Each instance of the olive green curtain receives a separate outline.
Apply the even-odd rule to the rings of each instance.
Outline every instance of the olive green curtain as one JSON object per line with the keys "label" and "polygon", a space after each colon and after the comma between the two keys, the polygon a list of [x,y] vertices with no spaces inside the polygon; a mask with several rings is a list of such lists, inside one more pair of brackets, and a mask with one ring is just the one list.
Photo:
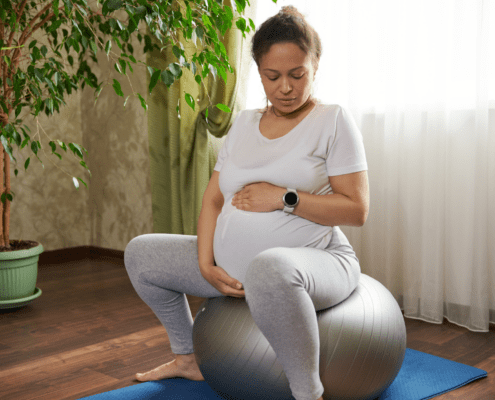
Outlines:
{"label": "olive green curtain", "polygon": [[[184,69],[181,79],[168,88],[160,81],[148,97],[148,124],[152,201],[153,229],[154,233],[168,233],[197,235],[197,223],[201,209],[203,195],[212,173],[221,146],[237,112],[245,106],[246,84],[250,63],[250,35],[245,39],[235,25],[227,32],[223,40],[234,74],[227,72],[227,84],[219,75],[215,81],[209,73],[206,83],[207,90],[197,84],[192,73]],[[153,67],[164,69],[172,62],[177,62],[169,45],[166,50],[148,53],[146,63]],[[221,102],[231,109],[233,113],[225,113],[214,107],[209,107],[208,124],[205,119],[204,112],[208,103],[208,95],[214,105]],[[198,99],[194,112],[187,104],[184,97],[186,92]],[[181,39],[189,60],[196,50],[196,46]],[[245,10],[247,17],[255,19],[256,0],[250,0],[251,6]],[[178,104],[180,120],[176,110]]]}

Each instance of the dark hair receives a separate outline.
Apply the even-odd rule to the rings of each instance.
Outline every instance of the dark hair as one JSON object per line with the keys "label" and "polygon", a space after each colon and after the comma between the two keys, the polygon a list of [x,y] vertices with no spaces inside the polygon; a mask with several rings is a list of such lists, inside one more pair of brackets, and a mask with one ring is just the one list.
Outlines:
{"label": "dark hair", "polygon": [[317,69],[322,50],[320,38],[316,31],[307,23],[303,15],[293,6],[284,6],[278,13],[265,21],[258,29],[255,33],[252,39],[252,56],[259,68],[261,59],[269,50],[272,45],[276,43],[291,42],[297,44],[306,54],[310,54],[314,68]]}

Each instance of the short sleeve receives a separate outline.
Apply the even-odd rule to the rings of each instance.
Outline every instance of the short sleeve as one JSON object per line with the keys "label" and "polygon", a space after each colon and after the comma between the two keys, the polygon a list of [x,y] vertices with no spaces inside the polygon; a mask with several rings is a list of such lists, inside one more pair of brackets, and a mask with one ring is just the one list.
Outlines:
{"label": "short sleeve", "polygon": [[213,170],[220,171],[223,164],[225,160],[230,152],[232,148],[233,142],[233,136],[234,136],[241,112],[239,112],[236,116],[233,123],[226,136],[222,146],[219,152],[217,157],[217,161]]}
{"label": "short sleeve", "polygon": [[333,176],[340,175],[362,171],[368,169],[363,140],[363,137],[352,116],[345,108],[341,106],[336,119],[334,135],[330,137],[331,142],[328,147],[326,163],[328,176]]}

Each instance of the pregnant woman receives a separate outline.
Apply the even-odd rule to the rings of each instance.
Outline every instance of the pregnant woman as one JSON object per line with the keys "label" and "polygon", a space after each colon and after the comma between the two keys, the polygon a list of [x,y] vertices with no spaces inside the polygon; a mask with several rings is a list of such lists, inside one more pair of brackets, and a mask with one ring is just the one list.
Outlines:
{"label": "pregnant woman", "polygon": [[165,327],[176,359],[136,377],[141,381],[178,377],[194,380],[204,380],[194,357],[192,334],[193,320],[185,294],[206,298],[222,296],[245,298],[255,322],[270,343],[284,369],[294,398],[298,400],[321,400],[324,390],[319,375],[319,336],[316,311],[334,306],[348,297],[358,284],[360,273],[359,261],[339,225],[362,226],[367,218],[369,203],[367,165],[362,136],[348,111],[338,105],[321,104],[311,94],[321,52],[319,36],[294,7],[288,6],[262,24],[253,36],[252,51],[270,105],[262,110],[245,110],[238,113],[219,153],[217,162],[203,198],[196,235],[146,234],[134,238],[125,249],[125,264],[132,283],[140,297],[148,304]]}

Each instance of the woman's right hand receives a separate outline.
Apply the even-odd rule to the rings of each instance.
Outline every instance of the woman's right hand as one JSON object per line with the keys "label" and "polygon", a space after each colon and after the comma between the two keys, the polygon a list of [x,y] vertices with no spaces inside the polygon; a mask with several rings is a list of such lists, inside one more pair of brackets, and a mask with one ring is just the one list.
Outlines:
{"label": "woman's right hand", "polygon": [[[241,282],[234,278],[230,277],[226,271],[222,268],[215,265],[211,265],[201,270],[203,277],[214,287],[221,293],[226,296],[241,298],[245,298],[245,292],[242,286]],[[236,285],[241,285],[239,289]]]}

